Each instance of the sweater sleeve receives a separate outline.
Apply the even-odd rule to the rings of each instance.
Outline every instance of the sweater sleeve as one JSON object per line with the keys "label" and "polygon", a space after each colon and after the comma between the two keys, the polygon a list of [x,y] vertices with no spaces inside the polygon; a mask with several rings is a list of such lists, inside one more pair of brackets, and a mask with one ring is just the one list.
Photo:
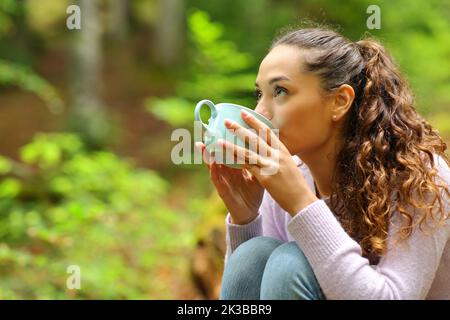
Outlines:
{"label": "sweater sleeve", "polygon": [[262,202],[258,212],[258,216],[251,222],[245,225],[232,224],[231,221],[230,213],[228,212],[225,219],[226,229],[226,248],[225,263],[227,262],[228,258],[240,244],[254,237],[261,236],[268,236],[280,239],[282,238],[279,229],[276,224],[273,209],[273,201],[267,191],[264,191]]}
{"label": "sweater sleeve", "polygon": [[[261,236],[266,236],[275,238],[285,242],[287,241],[287,231],[285,227],[285,223],[282,210],[277,210],[278,206],[268,192],[265,189],[261,205],[258,212],[258,216],[251,222],[245,225],[231,224],[230,213],[228,212],[225,219],[226,233],[226,246],[225,263],[227,262],[228,258],[240,244],[254,237]],[[302,161],[295,154],[293,158],[296,164],[300,165]],[[301,165],[300,170],[306,170],[306,168]],[[306,178],[311,179],[308,175]]]}
{"label": "sweater sleeve", "polygon": [[[400,224],[398,214],[394,213],[389,230],[386,253],[381,259],[378,265],[370,265],[368,260],[362,256],[361,246],[347,234],[323,200],[317,200],[301,210],[288,224],[288,230],[306,256],[327,299],[425,299],[433,281],[441,260],[442,253],[449,238],[450,223],[447,219],[445,224],[427,232],[414,227],[410,237],[402,242],[395,241],[392,236],[397,231]],[[450,170],[442,159],[441,164],[437,166],[440,176],[444,178],[446,185],[450,184]],[[448,196],[441,192],[446,214],[450,208]],[[416,209],[420,215],[422,209]]]}

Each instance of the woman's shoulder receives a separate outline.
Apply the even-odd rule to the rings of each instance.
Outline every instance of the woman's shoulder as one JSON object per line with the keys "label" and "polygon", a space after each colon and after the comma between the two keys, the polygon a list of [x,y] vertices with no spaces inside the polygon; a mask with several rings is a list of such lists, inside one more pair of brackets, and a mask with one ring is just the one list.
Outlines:
{"label": "woman's shoulder", "polygon": [[444,157],[438,154],[434,153],[433,156],[435,166],[439,173],[447,177],[447,179],[450,175],[450,168]]}

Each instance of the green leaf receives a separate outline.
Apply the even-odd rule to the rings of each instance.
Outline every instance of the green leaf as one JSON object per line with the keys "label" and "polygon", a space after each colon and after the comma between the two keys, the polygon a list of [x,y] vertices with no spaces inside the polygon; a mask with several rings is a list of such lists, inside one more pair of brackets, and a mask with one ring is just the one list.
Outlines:
{"label": "green leaf", "polygon": [[12,165],[10,161],[6,158],[2,156],[0,156],[0,174],[6,174],[10,172],[12,168]]}
{"label": "green leaf", "polygon": [[0,198],[14,198],[21,190],[21,185],[19,180],[14,178],[6,178],[0,182]]}
{"label": "green leaf", "polygon": [[193,121],[193,117],[194,111],[193,104],[188,101],[184,99],[175,97],[165,99],[151,98],[146,100],[145,105],[148,110],[158,118],[166,121],[175,127],[180,126]]}
{"label": "green leaf", "polygon": [[17,86],[24,90],[32,92],[38,95],[46,104],[50,110],[55,113],[60,113],[63,107],[63,103],[55,88],[42,78],[25,66],[20,64],[0,59],[0,85],[8,86],[13,85]]}

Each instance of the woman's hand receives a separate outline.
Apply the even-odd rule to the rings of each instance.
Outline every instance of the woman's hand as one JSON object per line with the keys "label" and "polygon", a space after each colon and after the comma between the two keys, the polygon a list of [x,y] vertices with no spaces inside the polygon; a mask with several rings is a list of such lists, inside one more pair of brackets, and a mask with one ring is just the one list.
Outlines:
{"label": "woman's hand", "polygon": [[247,143],[250,147],[249,149],[243,148],[225,140],[219,140],[219,145],[223,147],[225,152],[229,152],[233,155],[235,159],[244,162],[243,168],[247,169],[271,195],[274,200],[288,213],[293,216],[305,207],[318,199],[307,185],[306,181],[297,166],[290,153],[274,132],[266,125],[249,114],[242,112],[242,118],[250,127],[256,129],[256,134],[251,130],[247,129],[236,123],[227,119],[225,122],[226,127],[234,134]]}
{"label": "woman's hand", "polygon": [[201,142],[197,142],[196,147],[202,155],[203,159],[209,170],[211,179],[224,203],[230,213],[232,223],[237,224],[247,224],[257,217],[259,208],[261,204],[264,190],[256,178],[250,174],[246,169],[235,169],[217,163],[211,159],[209,154],[205,149],[205,145]]}

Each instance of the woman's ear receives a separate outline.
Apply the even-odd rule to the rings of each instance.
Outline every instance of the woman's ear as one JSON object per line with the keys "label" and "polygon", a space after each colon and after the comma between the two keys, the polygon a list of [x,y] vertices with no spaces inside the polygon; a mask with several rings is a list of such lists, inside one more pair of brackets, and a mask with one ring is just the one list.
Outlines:
{"label": "woman's ear", "polygon": [[332,120],[337,121],[341,120],[345,115],[351,106],[355,96],[354,90],[351,86],[347,84],[343,84],[338,88],[334,91],[333,98],[333,102],[331,111],[332,115]]}

